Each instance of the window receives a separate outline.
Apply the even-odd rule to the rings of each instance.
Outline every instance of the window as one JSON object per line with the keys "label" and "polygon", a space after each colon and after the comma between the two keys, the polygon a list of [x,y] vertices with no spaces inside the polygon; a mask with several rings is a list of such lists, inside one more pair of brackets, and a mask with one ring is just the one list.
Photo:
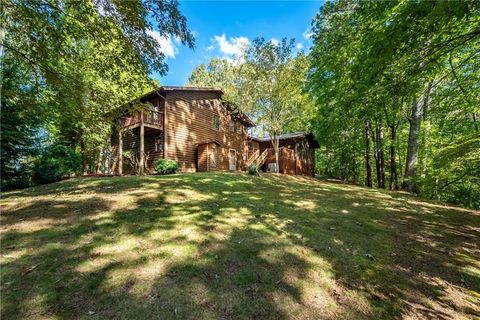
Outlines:
{"label": "window", "polygon": [[216,130],[220,130],[220,117],[218,115],[214,115],[213,118],[213,128]]}
{"label": "window", "polygon": [[161,136],[155,138],[155,151],[158,152],[163,150],[163,137]]}
{"label": "window", "polygon": [[241,122],[237,122],[236,125],[236,129],[237,133],[241,134],[242,132],[243,124],[242,126]]}
{"label": "window", "polygon": [[229,129],[231,132],[235,132],[235,122],[232,120],[230,120],[229,123]]}

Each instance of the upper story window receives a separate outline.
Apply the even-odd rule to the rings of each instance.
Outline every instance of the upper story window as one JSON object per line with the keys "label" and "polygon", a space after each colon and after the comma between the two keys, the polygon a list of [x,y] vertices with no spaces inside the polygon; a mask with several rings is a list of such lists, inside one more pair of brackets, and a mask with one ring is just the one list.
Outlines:
{"label": "upper story window", "polygon": [[216,130],[220,130],[220,117],[218,115],[214,115],[213,118],[213,128]]}
{"label": "upper story window", "polygon": [[241,134],[242,132],[243,126],[241,122],[237,122],[236,125],[236,129],[237,133]]}
{"label": "upper story window", "polygon": [[232,120],[230,120],[229,123],[229,129],[231,132],[235,132],[235,122]]}

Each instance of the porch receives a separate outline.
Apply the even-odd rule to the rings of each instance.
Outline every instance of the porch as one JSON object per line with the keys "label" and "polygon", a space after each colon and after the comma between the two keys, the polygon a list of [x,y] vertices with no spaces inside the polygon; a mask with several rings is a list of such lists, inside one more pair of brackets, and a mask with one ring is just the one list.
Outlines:
{"label": "porch", "polygon": [[[287,147],[279,147],[278,162],[278,172],[283,174],[296,175],[313,175],[308,165],[308,162],[297,154],[295,150]],[[246,163],[247,169],[250,164],[256,164],[257,170],[265,172],[275,172],[276,163],[275,154],[275,148],[267,148],[260,152],[260,149],[249,151]]]}
{"label": "porch", "polygon": [[[154,161],[150,153],[154,153],[156,159],[160,153],[162,159],[164,156],[164,113],[156,110],[145,110],[133,115],[126,115],[119,118],[118,145],[118,174],[123,176],[123,169],[125,161],[131,165],[138,168],[137,173],[142,175],[146,172],[147,161]],[[134,154],[132,157],[136,159],[124,159],[124,148],[125,138],[130,136],[130,140],[128,141],[126,150],[131,150]],[[148,143],[146,143],[146,137],[148,137]],[[133,142],[131,136],[133,136]],[[136,162],[134,165],[132,162]],[[146,148],[148,149],[146,153]]]}

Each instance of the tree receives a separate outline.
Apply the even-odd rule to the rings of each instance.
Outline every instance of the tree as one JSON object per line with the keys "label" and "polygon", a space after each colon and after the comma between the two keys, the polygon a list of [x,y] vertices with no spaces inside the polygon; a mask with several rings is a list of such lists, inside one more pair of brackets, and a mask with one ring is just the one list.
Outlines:
{"label": "tree", "polygon": [[257,123],[270,137],[275,152],[276,168],[278,172],[279,150],[279,135],[285,131],[286,126],[300,115],[303,105],[307,103],[307,95],[303,92],[304,74],[308,65],[306,57],[302,54],[295,56],[292,52],[294,45],[294,39],[289,41],[285,38],[277,44],[258,37],[253,42],[251,47],[247,50],[246,61],[242,69],[243,76],[245,80],[240,87],[247,111],[251,114]]}
{"label": "tree", "polygon": [[23,1],[7,0],[2,3],[2,21],[6,22],[5,32],[1,34],[1,44],[5,51],[15,61],[21,62],[35,74],[48,90],[48,95],[43,98],[48,105],[50,121],[43,126],[52,137],[80,150],[82,154],[84,172],[92,171],[91,159],[97,159],[103,147],[107,147],[112,120],[119,114],[115,112],[121,106],[152,88],[153,84],[148,75],[152,70],[164,75],[168,69],[157,37],[175,37],[193,49],[194,39],[192,33],[188,30],[185,17],[178,11],[178,2],[169,0],[99,1],[90,0],[77,2],[58,0],[29,0]]}
{"label": "tree", "polygon": [[31,71],[29,67],[18,61],[8,54],[4,54],[0,59],[1,67],[1,110],[0,138],[1,144],[0,149],[1,185],[2,189],[17,187],[25,187],[31,185],[31,159],[41,151],[40,141],[42,136],[41,129],[47,114],[47,106],[44,98],[48,93],[45,88],[45,84],[37,74]]}
{"label": "tree", "polygon": [[[307,86],[315,104],[316,115],[311,124],[324,148],[319,154],[321,170],[342,179],[371,184],[371,141],[375,160],[377,187],[385,187],[385,181],[389,178],[391,190],[398,187],[398,172],[405,172],[403,186],[409,191],[425,196],[473,205],[479,200],[466,200],[459,190],[477,199],[472,191],[479,189],[479,180],[474,178],[475,170],[461,163],[472,163],[476,153],[454,153],[456,158],[448,162],[434,160],[440,145],[442,150],[468,140],[473,132],[478,132],[478,98],[480,94],[478,84],[480,37],[480,6],[477,1],[457,3],[429,1],[406,2],[402,1],[379,2],[375,1],[338,1],[324,3],[312,24],[313,46],[309,57],[311,62]],[[353,166],[363,159],[355,159],[363,154],[364,166]],[[388,146],[389,157],[383,157]]]}

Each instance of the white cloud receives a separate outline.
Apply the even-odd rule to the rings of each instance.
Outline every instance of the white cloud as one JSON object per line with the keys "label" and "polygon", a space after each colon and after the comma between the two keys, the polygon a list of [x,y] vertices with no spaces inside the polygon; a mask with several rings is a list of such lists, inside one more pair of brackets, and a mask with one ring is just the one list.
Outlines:
{"label": "white cloud", "polygon": [[178,49],[172,40],[171,37],[167,36],[160,36],[159,32],[150,30],[151,31],[147,31],[148,35],[149,35],[155,39],[159,44],[161,49],[160,50],[165,56],[167,58],[175,58],[176,54],[178,53]]}
{"label": "white cloud", "polygon": [[306,29],[302,34],[303,37],[305,37],[303,38],[307,40],[311,38],[313,34],[312,30],[310,29]]}
{"label": "white cloud", "polygon": [[269,41],[275,46],[278,46],[279,44],[279,40],[275,38],[273,38]]}
{"label": "white cloud", "polygon": [[180,45],[181,45],[181,40],[179,36],[175,35],[174,38],[174,40],[175,44]]}
{"label": "white cloud", "polygon": [[210,51],[214,50],[214,45],[211,45],[205,48],[206,51]]}
{"label": "white cloud", "polygon": [[304,47],[302,43],[297,43],[295,47],[296,47],[296,49],[300,50],[304,48],[302,47]]}
{"label": "white cloud", "polygon": [[227,39],[224,33],[220,36],[214,36],[213,40],[217,43],[220,51],[224,54],[228,56],[237,56],[237,57],[241,56],[244,50],[250,43],[249,39],[246,37],[231,37]]}

